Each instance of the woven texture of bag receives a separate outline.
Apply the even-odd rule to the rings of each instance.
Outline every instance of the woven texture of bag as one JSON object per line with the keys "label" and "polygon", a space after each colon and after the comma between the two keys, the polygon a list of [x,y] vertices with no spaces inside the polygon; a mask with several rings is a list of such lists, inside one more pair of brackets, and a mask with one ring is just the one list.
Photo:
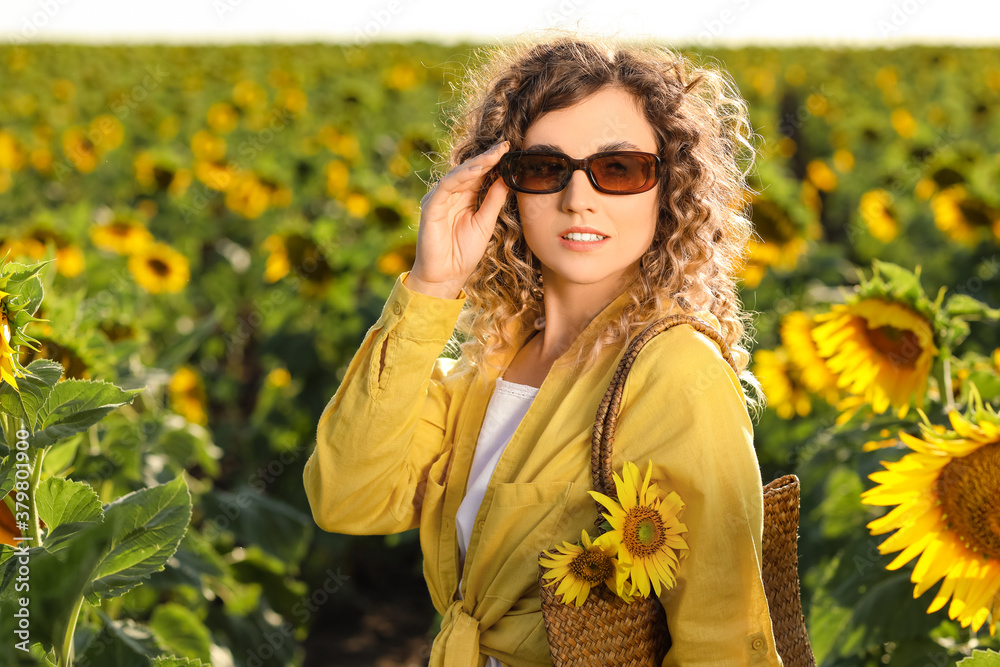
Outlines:
{"label": "woven texture of bag", "polygon": [[800,487],[798,478],[794,475],[786,475],[770,482],[763,487],[764,511],[762,578],[767,599],[776,647],[785,667],[815,667],[815,661],[807,634],[802,611],[797,566],[797,533],[799,522]]}
{"label": "woven texture of bag", "polygon": [[[593,587],[582,607],[562,603],[542,576],[546,569],[539,565],[541,607],[553,663],[557,667],[576,665],[601,666],[659,666],[671,646],[664,609],[656,595],[626,603],[604,585]],[[799,489],[797,477],[787,475],[764,486],[764,523],[762,576],[778,652],[786,667],[802,667],[815,665],[802,615],[797,567],[797,540]],[[592,442],[592,477],[595,490],[617,499],[612,470],[613,438],[626,377],[640,349],[654,336],[675,325],[688,324],[717,342],[727,363],[738,372],[724,338],[714,327],[693,315],[679,314],[667,317],[650,326],[631,342],[597,411]],[[594,525],[603,523],[602,506],[595,501],[598,515]]]}

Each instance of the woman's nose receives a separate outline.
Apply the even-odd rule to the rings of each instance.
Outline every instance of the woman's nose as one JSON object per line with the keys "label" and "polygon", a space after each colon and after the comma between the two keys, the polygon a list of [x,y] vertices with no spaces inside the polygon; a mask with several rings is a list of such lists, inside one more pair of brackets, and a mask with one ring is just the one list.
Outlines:
{"label": "woman's nose", "polygon": [[567,186],[562,192],[563,207],[566,212],[573,211],[593,210],[596,200],[600,193],[594,188],[583,168],[573,172]]}

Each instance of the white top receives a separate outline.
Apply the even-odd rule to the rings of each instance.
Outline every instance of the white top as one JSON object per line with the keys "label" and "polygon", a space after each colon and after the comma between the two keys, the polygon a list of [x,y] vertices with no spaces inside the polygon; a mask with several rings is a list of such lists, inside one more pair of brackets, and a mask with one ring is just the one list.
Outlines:
{"label": "white top", "polygon": [[[479,436],[470,472],[465,496],[457,511],[456,527],[460,553],[460,572],[463,567],[470,540],[472,530],[488,484],[502,454],[538,391],[536,387],[509,382],[498,377],[495,389],[486,412]],[[501,663],[490,655],[485,667],[501,667]],[[461,599],[461,579],[458,594]]]}

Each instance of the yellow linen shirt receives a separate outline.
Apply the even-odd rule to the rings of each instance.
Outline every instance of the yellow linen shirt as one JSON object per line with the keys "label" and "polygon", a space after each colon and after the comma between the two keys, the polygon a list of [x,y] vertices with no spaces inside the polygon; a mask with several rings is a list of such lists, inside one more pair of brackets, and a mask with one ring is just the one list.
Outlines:
{"label": "yellow linen shirt", "polygon": [[[441,356],[467,295],[450,300],[414,292],[403,285],[407,271],[399,276],[376,323],[370,328],[318,423],[317,446],[304,467],[304,485],[315,522],[326,531],[349,534],[392,534],[418,527],[426,582],[434,605],[444,618],[430,655],[430,667],[484,667],[488,656],[518,667],[551,665],[538,588],[538,552],[578,538],[583,528],[596,537],[597,506],[591,496],[591,436],[598,406],[625,351],[624,345],[607,347],[598,363],[586,372],[553,366],[499,460],[478,513],[462,573],[454,517],[463,498],[481,424],[496,381],[521,347],[493,358],[494,367],[457,378],[449,373],[456,361]],[[675,490],[687,505],[681,517],[688,528],[689,557],[679,563],[676,588],[661,593],[673,644],[662,665],[780,665],[761,577],[763,498],[751,424],[738,379],[713,341],[688,325],[678,325],[652,338],[639,353],[626,379],[614,441],[613,469],[620,474],[625,461],[633,461],[644,471],[649,458],[661,490]],[[596,316],[566,354],[574,355],[578,344],[606,326],[627,302],[623,293]],[[720,324],[709,312],[695,314],[717,328]],[[381,347],[388,340],[384,367],[380,372]],[[532,331],[518,332],[521,345]],[[462,575],[462,599],[455,594]]]}

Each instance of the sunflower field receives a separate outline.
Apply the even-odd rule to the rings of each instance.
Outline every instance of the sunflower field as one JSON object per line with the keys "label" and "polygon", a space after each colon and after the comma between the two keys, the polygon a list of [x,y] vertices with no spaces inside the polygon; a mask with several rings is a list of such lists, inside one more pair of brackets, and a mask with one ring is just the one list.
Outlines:
{"label": "sunflower field", "polygon": [[[209,46],[0,45],[0,479],[0,663],[8,665],[203,665],[230,666],[424,664],[439,623],[424,587],[417,534],[359,537],[324,533],[314,526],[302,485],[302,468],[315,444],[316,423],[396,279],[415,259],[419,202],[444,151],[444,109],[458,100],[463,72],[478,61],[477,45],[417,44]],[[978,665],[1000,641],[1000,335],[1000,49],[912,47],[892,50],[681,49],[698,62],[723,64],[747,99],[762,144],[748,202],[757,233],[742,273],[742,303],[755,314],[753,365],[769,404],[753,427],[764,481],[794,472],[802,483],[799,559],[803,606],[813,650],[820,665]]]}

